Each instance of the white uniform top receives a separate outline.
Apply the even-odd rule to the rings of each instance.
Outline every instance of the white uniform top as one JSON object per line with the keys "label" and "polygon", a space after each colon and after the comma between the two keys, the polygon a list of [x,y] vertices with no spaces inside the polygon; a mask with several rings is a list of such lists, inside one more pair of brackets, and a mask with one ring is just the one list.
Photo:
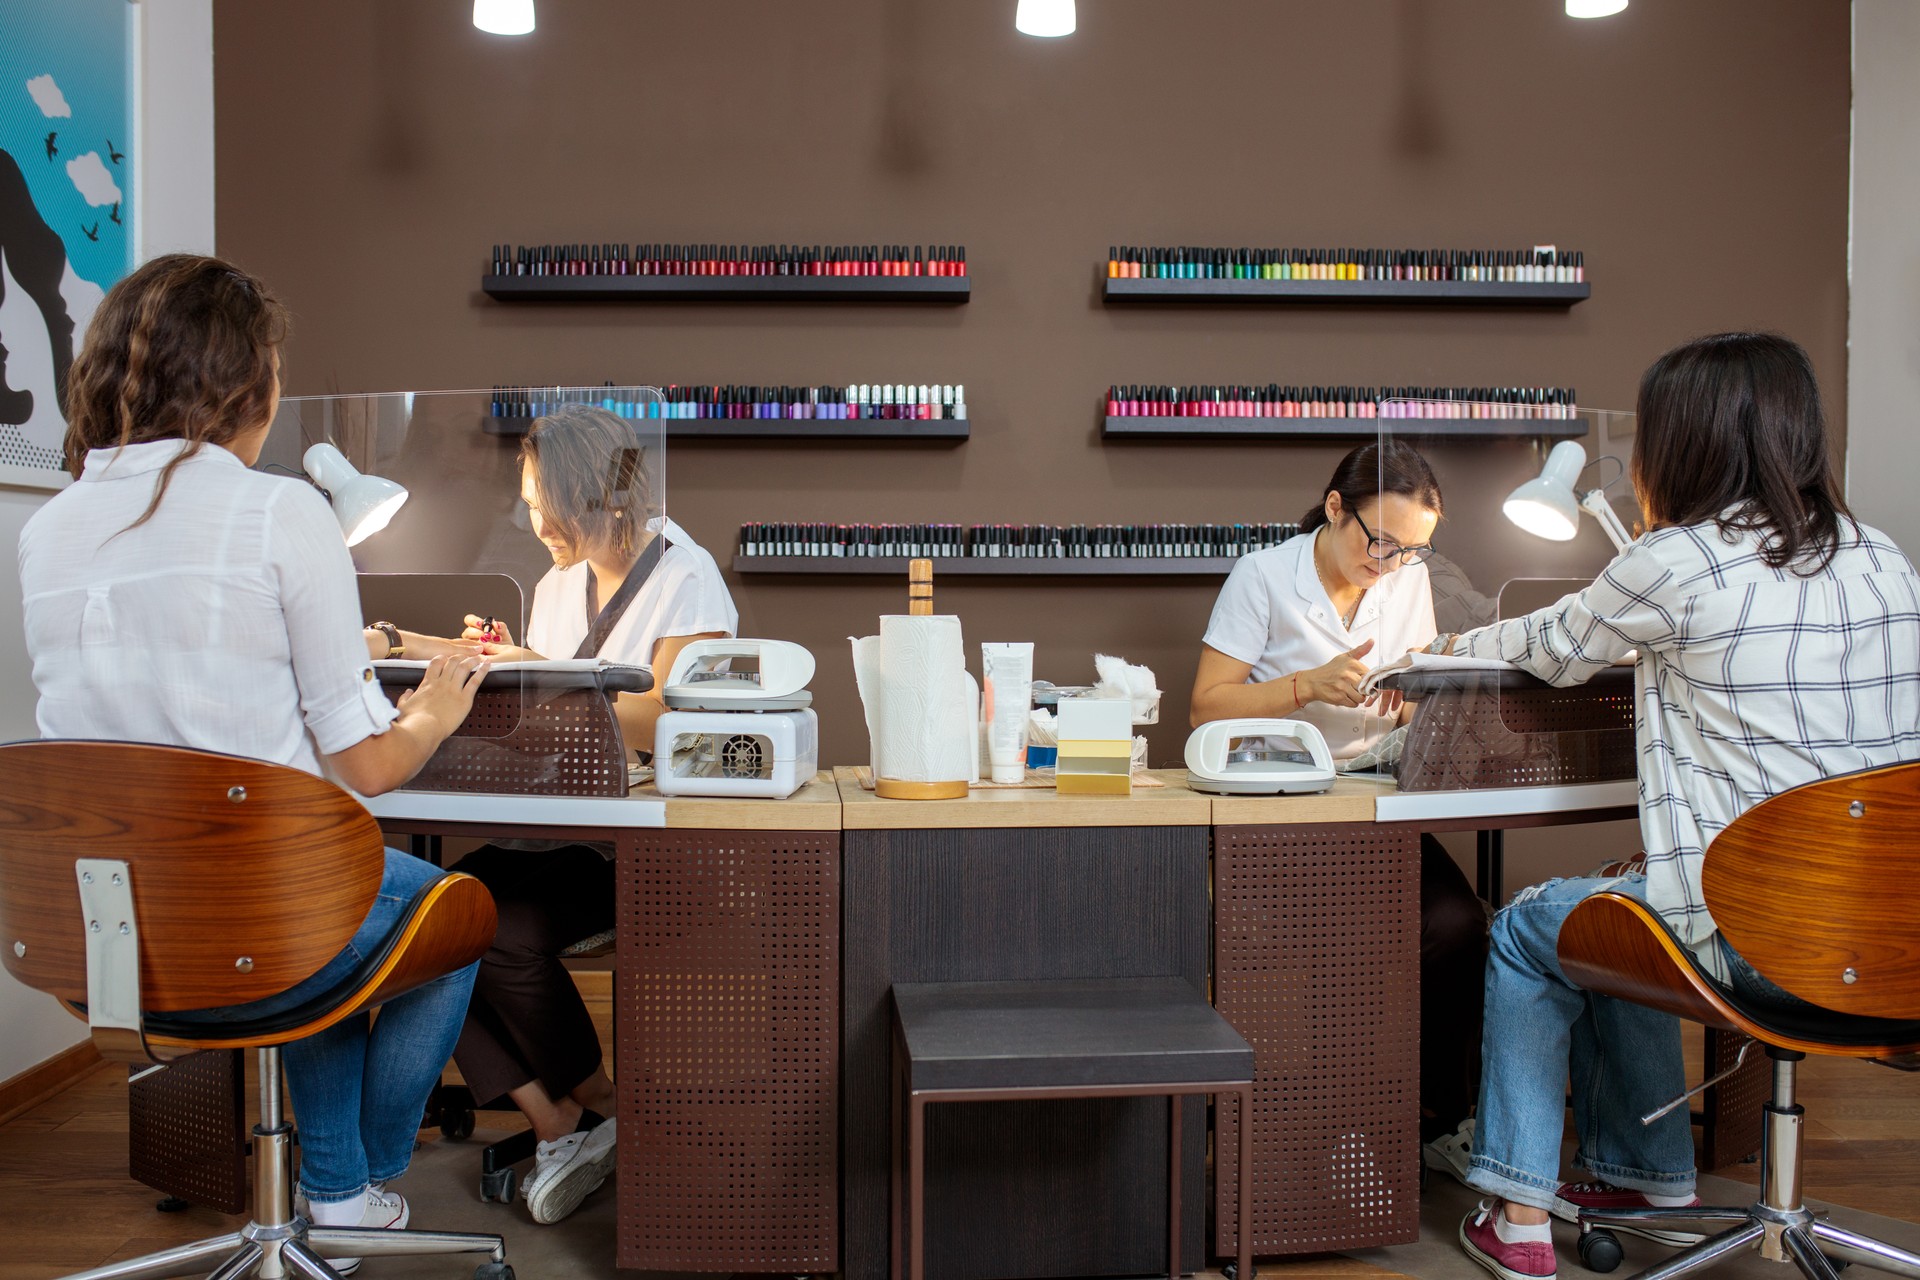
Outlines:
{"label": "white uniform top", "polygon": [[129,530],[151,500],[161,469],[186,447],[177,439],[90,451],[80,481],[53,497],[27,521],[17,545],[27,648],[39,697],[37,719],[42,736],[160,743],[240,755],[321,773],[320,759],[384,731],[397,715],[372,671],[361,623],[354,569],[335,517],[323,497],[304,481],[252,471],[227,449],[208,444],[177,467],[154,517]]}
{"label": "white uniform top", "polygon": [[[1360,661],[1370,668],[1396,659],[1408,650],[1425,646],[1437,635],[1430,582],[1425,565],[1402,565],[1363,595],[1350,629],[1342,624],[1313,562],[1314,533],[1303,533],[1276,547],[1244,555],[1235,565],[1217,600],[1203,642],[1218,652],[1252,665],[1250,684],[1319,667],[1370,639],[1376,644]],[[1366,707],[1348,708],[1312,702],[1292,714],[1319,727],[1335,759],[1355,757],[1387,734],[1396,723]]]}
{"label": "white uniform top", "polygon": [[[651,666],[656,643],[662,638],[719,632],[731,637],[738,627],[738,615],[714,558],[674,523],[663,522],[662,532],[670,544],[620,617],[597,656],[614,662]],[[553,567],[536,585],[525,643],[548,659],[571,659],[588,632],[587,594],[591,567],[583,560],[567,568]],[[665,683],[667,672],[655,672],[656,683]]]}

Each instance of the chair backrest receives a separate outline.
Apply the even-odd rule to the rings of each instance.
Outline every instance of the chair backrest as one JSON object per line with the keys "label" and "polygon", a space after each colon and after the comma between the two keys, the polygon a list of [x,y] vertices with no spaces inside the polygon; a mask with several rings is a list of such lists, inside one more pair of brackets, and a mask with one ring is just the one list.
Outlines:
{"label": "chair backrest", "polygon": [[1704,860],[1703,879],[1707,906],[1730,944],[1761,973],[1785,990],[1830,1010],[1887,1018],[1920,1018],[1920,761],[1840,775],[1781,792],[1747,811],[1713,841]]}
{"label": "chair backrest", "polygon": [[79,858],[121,859],[129,864],[140,953],[140,1004],[145,1011],[168,1012],[232,1005],[273,995],[312,975],[347,944],[373,905],[384,867],[384,842],[375,821],[351,795],[325,780],[293,768],[176,747],[97,741],[38,741],[0,745],[0,961],[23,983],[74,1003],[87,1000],[86,930],[74,865]]}

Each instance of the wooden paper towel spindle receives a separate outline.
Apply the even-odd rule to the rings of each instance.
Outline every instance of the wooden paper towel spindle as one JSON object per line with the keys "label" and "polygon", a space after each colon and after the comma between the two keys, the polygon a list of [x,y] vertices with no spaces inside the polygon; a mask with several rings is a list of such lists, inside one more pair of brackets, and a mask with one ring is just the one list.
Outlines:
{"label": "wooden paper towel spindle", "polygon": [[909,599],[908,616],[933,616],[932,589],[932,563],[930,559],[912,559],[909,566]]}

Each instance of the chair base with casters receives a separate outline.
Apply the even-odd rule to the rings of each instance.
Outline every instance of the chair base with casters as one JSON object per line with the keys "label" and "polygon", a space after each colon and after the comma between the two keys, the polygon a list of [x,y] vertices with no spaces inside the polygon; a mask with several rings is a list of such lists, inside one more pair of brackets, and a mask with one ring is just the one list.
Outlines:
{"label": "chair base with casters", "polygon": [[1645,903],[1625,894],[1600,893],[1582,903],[1563,924],[1557,950],[1567,978],[1585,989],[1655,1007],[1707,1025],[1748,1035],[1763,1045],[1772,1063],[1772,1095],[1766,1107],[1759,1198],[1746,1206],[1580,1210],[1579,1255],[1590,1270],[1606,1272],[1616,1268],[1622,1255],[1609,1227],[1639,1228],[1692,1223],[1732,1224],[1639,1274],[1638,1280],[1669,1280],[1700,1271],[1753,1247],[1769,1260],[1794,1263],[1809,1280],[1836,1280],[1840,1264],[1856,1262],[1914,1280],[1920,1280],[1920,1255],[1833,1224],[1806,1207],[1802,1194],[1804,1109],[1796,1101],[1797,1064],[1810,1053],[1894,1062],[1920,1047],[1920,1020],[1865,1017],[1809,1006],[1789,1012],[1749,1006],[1707,978],[1687,951]]}

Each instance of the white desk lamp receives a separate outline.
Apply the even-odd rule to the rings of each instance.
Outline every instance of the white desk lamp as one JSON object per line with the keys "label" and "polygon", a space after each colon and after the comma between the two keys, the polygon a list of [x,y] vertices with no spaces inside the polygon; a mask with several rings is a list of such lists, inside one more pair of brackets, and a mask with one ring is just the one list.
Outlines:
{"label": "white desk lamp", "polygon": [[1595,519],[1617,550],[1625,550],[1632,538],[1611,507],[1603,488],[1595,487],[1576,498],[1574,487],[1587,464],[1586,450],[1579,442],[1568,440],[1554,445],[1539,476],[1518,486],[1504,502],[1504,514],[1523,530],[1553,541],[1571,540],[1577,531],[1579,513],[1583,510]]}
{"label": "white desk lamp", "polygon": [[408,491],[394,481],[361,473],[350,464],[338,448],[328,443],[318,443],[308,449],[303,457],[303,465],[309,479],[328,496],[348,546],[353,546],[384,528],[408,498]]}

